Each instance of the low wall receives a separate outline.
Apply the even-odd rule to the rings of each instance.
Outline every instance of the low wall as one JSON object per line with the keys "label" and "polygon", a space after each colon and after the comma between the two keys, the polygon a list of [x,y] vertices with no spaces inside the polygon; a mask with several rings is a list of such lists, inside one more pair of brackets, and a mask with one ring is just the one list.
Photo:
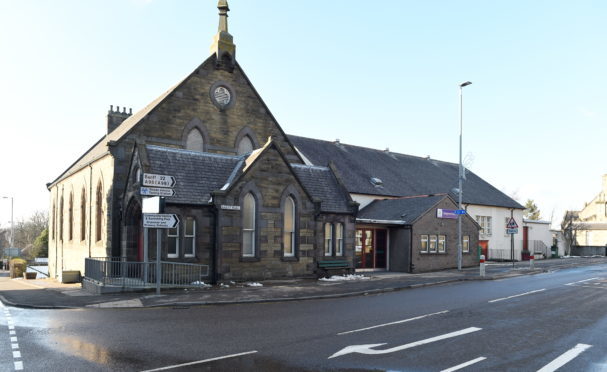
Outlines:
{"label": "low wall", "polygon": [[594,255],[607,256],[606,246],[575,246],[571,248],[571,255],[576,256],[592,256]]}

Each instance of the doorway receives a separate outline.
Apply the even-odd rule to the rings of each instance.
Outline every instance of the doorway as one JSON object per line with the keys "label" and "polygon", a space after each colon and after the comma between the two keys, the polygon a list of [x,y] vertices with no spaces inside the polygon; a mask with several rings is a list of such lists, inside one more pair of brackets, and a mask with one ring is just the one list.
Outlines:
{"label": "doorway", "polygon": [[387,266],[387,229],[373,228],[358,228],[356,232],[355,259],[355,268],[372,269],[385,269]]}
{"label": "doorway", "polygon": [[127,261],[135,261],[139,262],[143,261],[143,239],[142,218],[141,207],[135,199],[132,199],[128,206],[125,220],[126,224],[126,257]]}

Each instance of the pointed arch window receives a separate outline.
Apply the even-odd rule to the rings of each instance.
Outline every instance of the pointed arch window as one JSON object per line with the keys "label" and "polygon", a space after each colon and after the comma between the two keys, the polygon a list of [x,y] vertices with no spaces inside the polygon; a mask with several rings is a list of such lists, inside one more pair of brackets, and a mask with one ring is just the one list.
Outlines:
{"label": "pointed arch window", "polygon": [[83,186],[81,193],[80,214],[80,237],[81,241],[84,241],[86,237],[86,192],[84,187]]}
{"label": "pointed arch window", "polygon": [[63,241],[63,229],[64,215],[63,217],[64,211],[64,199],[62,195],[60,200],[59,215],[59,240],[62,241]]}
{"label": "pointed arch window", "polygon": [[255,257],[256,251],[255,230],[256,232],[256,201],[254,197],[250,192],[243,198],[243,226],[243,244],[242,253],[244,257]]}
{"label": "pointed arch window", "polygon": [[51,215],[52,220],[51,237],[52,241],[53,240],[55,239],[56,225],[56,221],[57,217],[56,212],[56,204],[55,200],[53,200],[52,213],[52,217]]}
{"label": "pointed arch window", "polygon": [[237,154],[239,155],[243,155],[252,152],[254,148],[254,145],[252,139],[247,135],[245,135],[239,142],[237,148]]}
{"label": "pointed arch window", "polygon": [[71,241],[73,240],[73,231],[74,221],[73,210],[74,212],[73,203],[73,192],[70,192],[69,200],[68,205],[68,240]]}
{"label": "pointed arch window", "polygon": [[204,151],[204,139],[201,132],[197,129],[195,128],[191,130],[188,133],[186,140],[186,149],[188,150],[202,152]]}
{"label": "pointed arch window", "polygon": [[102,230],[103,208],[103,188],[101,183],[99,183],[96,190],[96,197],[95,220],[95,235],[96,241],[102,241]]}
{"label": "pointed arch window", "polygon": [[295,203],[292,197],[290,195],[285,201],[284,207],[283,226],[283,241],[284,257],[295,257],[295,223],[296,213]]}

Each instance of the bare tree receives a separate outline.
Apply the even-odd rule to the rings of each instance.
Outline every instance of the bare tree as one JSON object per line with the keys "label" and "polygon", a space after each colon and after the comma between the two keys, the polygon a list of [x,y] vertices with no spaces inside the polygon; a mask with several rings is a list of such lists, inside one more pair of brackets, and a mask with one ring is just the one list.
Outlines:
{"label": "bare tree", "polygon": [[23,219],[16,221],[14,229],[14,246],[18,248],[31,250],[33,247],[36,239],[48,225],[48,217],[46,212],[41,211],[37,211],[26,220]]}
{"label": "bare tree", "polygon": [[565,241],[567,245],[567,255],[571,255],[571,248],[577,245],[578,234],[582,231],[588,228],[587,224],[586,224],[579,219],[578,211],[566,211],[563,219],[561,223],[561,227]]}

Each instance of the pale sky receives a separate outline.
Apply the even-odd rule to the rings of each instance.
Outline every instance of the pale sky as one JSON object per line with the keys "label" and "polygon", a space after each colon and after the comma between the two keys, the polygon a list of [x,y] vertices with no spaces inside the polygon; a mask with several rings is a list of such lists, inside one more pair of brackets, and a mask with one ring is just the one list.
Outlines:
{"label": "pale sky", "polygon": [[[534,198],[545,219],[560,221],[564,209],[579,209],[601,190],[601,175],[607,172],[604,153],[607,134],[607,27],[607,1],[508,0],[500,1],[300,0],[230,0],[229,29],[237,46],[237,59],[286,133],[382,149],[453,162],[458,162],[459,107],[458,84],[469,79],[473,84],[464,89],[464,155],[471,159],[469,169],[522,203]],[[105,133],[106,115],[110,104],[140,109],[193,70],[209,56],[209,48],[218,23],[216,0],[125,0],[121,1],[41,0],[0,0],[0,169],[0,196],[14,196],[16,218],[28,217],[36,210],[48,210],[47,182],[51,182]],[[10,218],[10,201],[0,198],[0,226],[7,226]]]}

